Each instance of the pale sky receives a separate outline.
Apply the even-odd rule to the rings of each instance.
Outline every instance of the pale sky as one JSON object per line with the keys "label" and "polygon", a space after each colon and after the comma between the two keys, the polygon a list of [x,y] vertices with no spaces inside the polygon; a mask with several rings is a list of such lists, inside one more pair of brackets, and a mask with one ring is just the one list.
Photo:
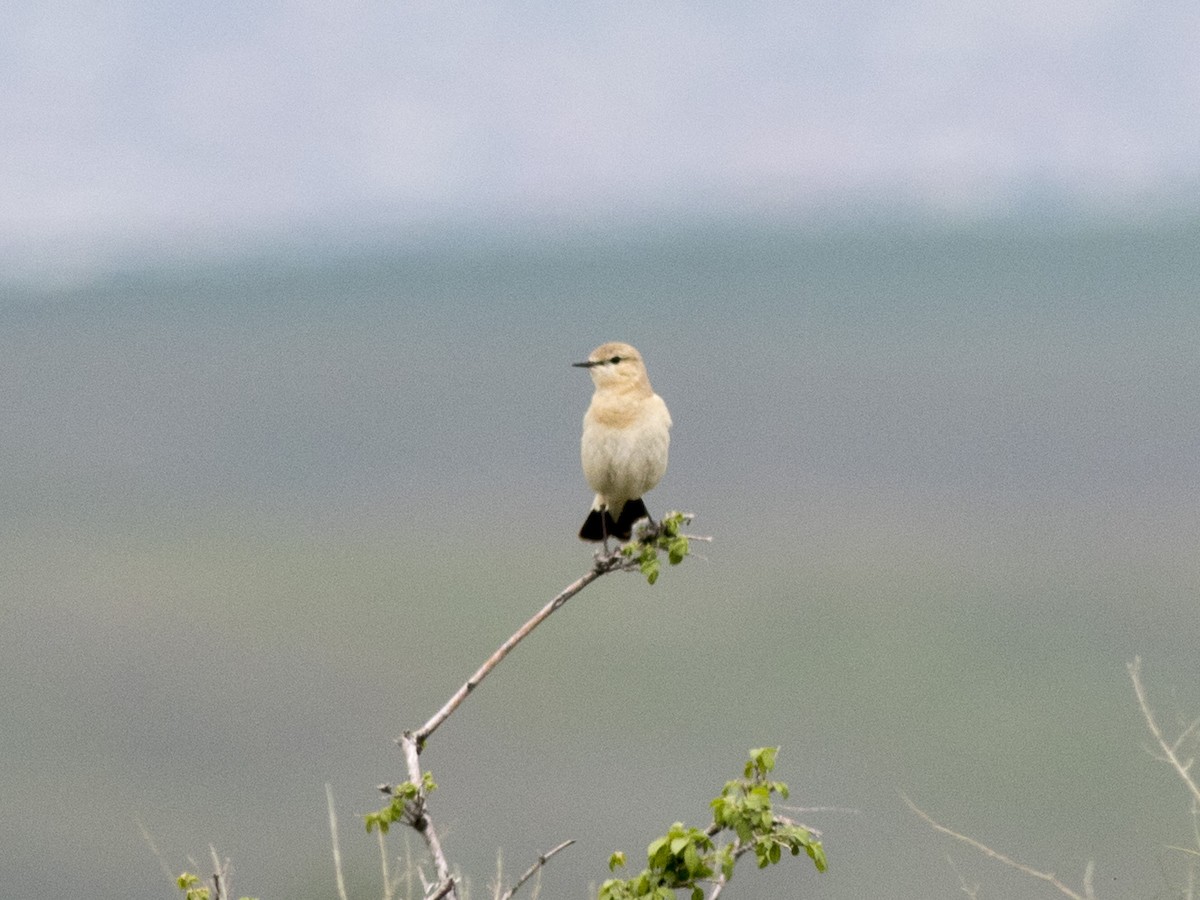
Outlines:
{"label": "pale sky", "polygon": [[1081,0],[961,3],[942,0],[866,0],[832,3],[516,3],[132,2],[24,4],[6,12],[0,34],[0,123],[5,159],[0,178],[0,264],[10,277],[39,277],[195,248],[235,252],[243,242],[345,226],[425,229],[466,224],[582,224],[685,215],[809,218],[861,210],[985,216],[1051,209],[1112,211],[1197,205],[1200,189],[1200,5],[1186,1]]}

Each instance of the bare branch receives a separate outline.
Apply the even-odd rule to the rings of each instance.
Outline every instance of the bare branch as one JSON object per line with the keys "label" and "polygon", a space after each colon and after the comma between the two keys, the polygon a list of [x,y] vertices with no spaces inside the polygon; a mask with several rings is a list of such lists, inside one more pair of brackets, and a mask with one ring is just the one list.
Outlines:
{"label": "bare branch", "polygon": [[[427,740],[507,655],[542,622],[590,583],[610,571],[638,569],[639,561],[636,556],[628,556],[618,547],[611,551],[602,550],[595,555],[592,569],[557,595],[505,641],[424,725],[414,733],[418,752],[422,751]],[[654,541],[661,532],[661,524],[650,524],[640,529],[637,536],[640,542]],[[688,535],[689,540],[713,540],[707,537]],[[685,521],[691,521],[692,515],[684,514]]]}
{"label": "bare branch", "polygon": [[[728,881],[722,869],[714,880],[712,890],[707,900],[717,900],[721,894]],[[743,844],[740,839],[735,838],[732,844],[733,850],[733,858],[736,860],[753,848],[753,842]],[[710,836],[715,834],[722,829],[714,823],[705,833],[711,832]]]}
{"label": "bare branch", "polygon": [[1197,718],[1178,736],[1172,745],[1172,749],[1177,751],[1182,744],[1200,727],[1200,718]]}
{"label": "bare branch", "polygon": [[384,893],[383,900],[392,900],[394,893],[394,887],[390,873],[386,840],[386,836],[382,828],[376,829],[380,852],[382,881]]}
{"label": "bare branch", "polygon": [[[1175,845],[1167,845],[1166,849],[1175,850],[1196,858],[1200,858],[1200,802],[1193,800],[1191,812],[1193,837],[1196,843],[1196,847],[1192,848]],[[1195,863],[1191,863],[1193,868]]]}
{"label": "bare branch", "polygon": [[981,884],[977,882],[973,884],[969,884],[959,870],[951,856],[947,853],[946,861],[959,880],[960,888],[963,892],[971,900],[978,900],[978,895],[981,888]]}
{"label": "bare branch", "polygon": [[339,842],[337,821],[331,784],[327,783],[325,785],[333,854],[338,894],[340,900],[348,900],[345,886]]}
{"label": "bare branch", "polygon": [[901,797],[911,810],[936,830],[970,846],[987,856],[1025,874],[1048,883],[1073,900],[1089,900],[1089,898],[1075,892],[1057,878],[1054,874],[1040,871],[1025,865],[1005,855],[974,839],[959,833],[939,823],[918,807],[902,792]]}
{"label": "bare branch", "polygon": [[513,887],[501,896],[499,900],[510,900],[520,887],[534,875],[549,859],[575,842],[572,838],[563,842],[540,856],[522,875]]}
{"label": "bare branch", "polygon": [[[417,732],[405,732],[397,741],[404,755],[410,781],[420,789],[423,780],[420,764],[420,754],[428,738],[462,703],[466,698],[509,653],[544,620],[595,579],[621,565],[626,559],[618,550],[605,555],[598,555],[591,570],[557,595],[496,650],[458,691]],[[407,817],[412,826],[423,838],[434,864],[437,875],[437,890],[429,896],[429,900],[446,896],[458,897],[456,885],[441,847],[437,832],[429,815],[423,790],[412,804]]]}
{"label": "bare branch", "polygon": [[451,715],[466,698],[509,653],[544,620],[590,583],[614,567],[612,557],[620,555],[614,552],[604,557],[598,557],[592,570],[570,585],[554,598],[501,645],[451,698],[418,730],[412,734],[418,751],[422,750],[426,741],[439,726]]}
{"label": "bare branch", "polygon": [[144,841],[147,843],[151,852],[157,860],[160,866],[161,871],[168,882],[174,881],[176,876],[172,872],[165,859],[159,850],[151,834],[139,819],[135,819]]}
{"label": "bare branch", "polygon": [[210,854],[214,870],[212,877],[212,882],[214,886],[214,900],[229,900],[229,876],[230,864],[228,859],[221,861],[214,846],[210,845]]}
{"label": "bare branch", "polygon": [[[1149,730],[1163,752],[1161,759],[1171,765],[1177,772],[1191,793],[1195,801],[1200,802],[1200,787],[1189,772],[1191,760],[1184,762],[1177,755],[1179,740],[1173,746],[1168,743],[1156,722],[1150,707],[1140,679],[1141,657],[1136,657],[1127,666],[1139,705],[1147,724]],[[1185,736],[1194,729],[1195,723],[1184,732]]]}
{"label": "bare branch", "polygon": [[[437,877],[438,890],[429,900],[446,896],[457,897],[456,883],[450,872],[449,866],[442,850],[436,830],[426,808],[424,792],[422,788],[417,798],[412,802],[410,811],[411,825],[423,838],[434,864]],[[407,732],[399,741],[405,759],[410,781],[420,789],[423,781],[420,766],[419,754],[416,736]]]}
{"label": "bare branch", "polygon": [[[635,569],[639,567],[638,557],[624,554],[621,546],[609,552],[606,548],[594,556],[592,568],[551,600],[504,642],[420,729],[406,732],[396,740],[404,755],[410,782],[417,787],[417,796],[406,806],[404,819],[423,837],[438,876],[432,891],[427,887],[427,900],[437,900],[442,897],[458,898],[458,887],[442,850],[437,833],[428,812],[419,757],[428,739],[517,645],[548,617],[589,584],[608,572]],[[553,855],[573,842],[568,840],[544,855],[505,896],[509,897]],[[638,533],[639,541],[652,541],[658,538],[662,526],[652,524]]]}

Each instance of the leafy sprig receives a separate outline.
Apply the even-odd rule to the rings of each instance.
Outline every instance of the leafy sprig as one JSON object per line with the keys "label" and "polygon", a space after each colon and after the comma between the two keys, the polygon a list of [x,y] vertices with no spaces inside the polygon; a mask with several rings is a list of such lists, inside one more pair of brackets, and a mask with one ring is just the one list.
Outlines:
{"label": "leafy sprig", "polygon": [[655,583],[660,573],[659,552],[666,551],[669,565],[678,565],[691,551],[688,537],[680,533],[680,528],[691,522],[691,516],[680,512],[673,512],[664,517],[660,523],[639,529],[637,538],[621,548],[621,554],[632,561],[636,560],[639,569],[651,585]]}
{"label": "leafy sprig", "polygon": [[[826,871],[827,861],[821,841],[812,830],[774,812],[771,799],[774,794],[786,799],[788,792],[787,784],[767,779],[774,767],[778,747],[752,749],[742,777],[727,782],[721,794],[712,801],[713,823],[704,831],[675,822],[665,835],[653,841],[647,849],[647,867],[631,880],[609,879],[600,886],[599,900],[678,900],[677,891],[686,890],[690,900],[704,900],[703,882],[721,886],[731,878],[738,858],[752,850],[760,868],[780,862],[784,848],[794,857],[805,851],[818,871]],[[619,851],[611,855],[608,866],[612,872],[626,864],[625,854]],[[719,845],[714,839],[724,832],[730,832],[733,839]]]}

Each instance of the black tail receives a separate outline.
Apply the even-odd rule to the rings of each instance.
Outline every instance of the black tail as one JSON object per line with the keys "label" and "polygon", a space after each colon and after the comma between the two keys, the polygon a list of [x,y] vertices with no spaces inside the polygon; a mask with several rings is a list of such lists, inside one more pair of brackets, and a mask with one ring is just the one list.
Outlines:
{"label": "black tail", "polygon": [[631,537],[633,524],[641,518],[648,518],[649,514],[642,500],[638,498],[626,502],[619,516],[615,521],[607,511],[591,510],[579,533],[580,540],[599,542],[609,537],[627,541]]}

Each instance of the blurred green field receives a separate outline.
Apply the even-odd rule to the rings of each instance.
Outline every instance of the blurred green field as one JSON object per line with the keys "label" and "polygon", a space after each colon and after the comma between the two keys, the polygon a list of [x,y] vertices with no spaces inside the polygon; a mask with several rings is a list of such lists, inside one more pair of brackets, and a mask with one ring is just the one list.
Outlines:
{"label": "blurred green field", "polygon": [[323,785],[338,797],[343,849],[356,884],[371,884],[378,859],[359,817],[379,804],[374,785],[403,775],[392,737],[421,723],[519,623],[588,567],[590,550],[572,537],[589,501],[577,464],[578,425],[591,388],[568,365],[606,338],[636,341],[676,420],[671,466],[650,507],[687,509],[714,542],[650,588],[635,575],[608,576],[571,601],[516,651],[437,734],[424,758],[441,786],[433,801],[448,847],[482,897],[499,848],[513,874],[566,836],[579,840],[547,869],[543,897],[584,897],[618,847],[637,865],[646,844],[673,821],[706,822],[707,804],[755,745],[781,744],[778,773],[791,787],[800,818],[823,830],[831,871],[818,877],[806,863],[736,875],[738,898],[959,897],[958,870],[998,894],[1035,896],[1037,887],[930,832],[904,807],[900,790],[945,823],[1075,884],[1094,858],[1098,896],[1161,897],[1180,884],[1189,805],[1168,769],[1151,761],[1124,664],[1140,653],[1152,702],[1172,730],[1199,715],[1196,401],[1194,227],[1068,233],[680,234],[583,245],[448,248],[141,275],[68,296],[11,300],[1,309],[0,364],[7,385],[0,528],[3,754],[0,882],[16,896],[66,896],[113,887],[132,899],[173,893],[139,830],[146,829],[173,872],[214,845],[233,858],[237,894],[305,898],[334,894]]}

